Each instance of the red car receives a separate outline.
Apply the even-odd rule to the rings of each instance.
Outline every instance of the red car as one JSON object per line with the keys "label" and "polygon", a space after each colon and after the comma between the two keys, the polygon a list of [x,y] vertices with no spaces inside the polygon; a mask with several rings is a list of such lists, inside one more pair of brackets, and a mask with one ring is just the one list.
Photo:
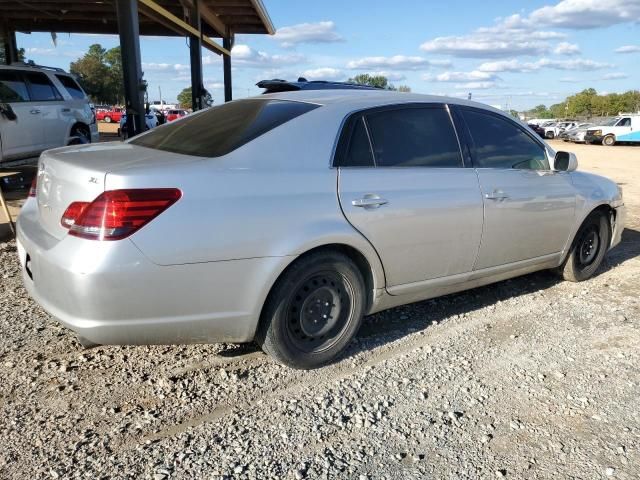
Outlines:
{"label": "red car", "polygon": [[107,123],[116,122],[120,122],[122,115],[125,113],[123,108],[115,107],[108,110],[98,110],[96,113],[96,121],[103,121]]}
{"label": "red car", "polygon": [[169,110],[166,115],[166,120],[169,122],[185,116],[188,115],[188,112],[184,110]]}

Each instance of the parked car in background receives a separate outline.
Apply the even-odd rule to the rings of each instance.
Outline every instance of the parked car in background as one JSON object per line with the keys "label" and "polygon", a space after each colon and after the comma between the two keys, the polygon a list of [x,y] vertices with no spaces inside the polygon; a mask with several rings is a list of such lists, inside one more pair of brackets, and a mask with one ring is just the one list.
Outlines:
{"label": "parked car in background", "polygon": [[97,111],[96,115],[97,121],[103,121],[107,123],[120,122],[121,118],[125,111],[125,109],[120,107],[113,107],[108,110],[103,110]]}
{"label": "parked car in background", "polygon": [[555,125],[556,121],[547,120],[547,121],[542,122],[537,125],[529,125],[540,137],[545,138],[545,129],[548,127]]}
{"label": "parked car in background", "polygon": [[579,123],[572,128],[568,129],[561,133],[558,137],[564,141],[570,141],[576,143],[583,143],[584,139],[587,129],[593,125],[592,123],[586,123],[582,122],[584,123]]}
{"label": "parked car in background", "polygon": [[[145,121],[146,129],[149,130],[156,127],[159,123],[157,113],[152,109],[150,109],[150,113],[145,114]],[[117,134],[127,140],[128,136],[126,123],[127,121],[127,115],[123,114],[121,117]]]}
{"label": "parked car in background", "polygon": [[173,109],[174,110],[169,110],[166,114],[166,118],[167,122],[170,122],[183,117],[189,114],[189,112],[185,110],[181,110]]}
{"label": "parked car in background", "polygon": [[255,341],[278,361],[295,368],[314,368],[332,361],[351,342],[366,314],[499,281],[543,269],[557,269],[566,280],[583,281],[594,275],[608,250],[620,241],[626,215],[620,188],[610,179],[578,171],[576,155],[554,151],[526,127],[500,110],[464,99],[356,89],[291,91],[234,101],[195,113],[122,142],[50,150],[41,156],[34,197],[26,201],[17,222],[17,244],[24,282],[31,296],[65,325],[76,331],[85,344],[128,344]]}
{"label": "parked car in background", "polygon": [[149,106],[151,110],[152,109],[160,111],[165,111],[175,109],[177,108],[177,105],[168,103],[165,101],[152,101]]}
{"label": "parked car in background", "polygon": [[0,161],[14,160],[36,156],[46,149],[80,143],[89,143],[99,139],[95,116],[85,93],[75,79],[62,69],[22,63],[15,63],[9,66],[0,65]]}
{"label": "parked car in background", "polygon": [[553,139],[559,136],[563,132],[567,129],[573,128],[577,123],[574,121],[560,121],[562,122],[557,122],[550,125],[544,128],[544,138],[549,139]]}
{"label": "parked car in background", "polygon": [[625,114],[614,118],[599,125],[594,126],[588,129],[585,138],[585,143],[602,143],[603,145],[612,146],[620,142],[640,143],[640,114]]}

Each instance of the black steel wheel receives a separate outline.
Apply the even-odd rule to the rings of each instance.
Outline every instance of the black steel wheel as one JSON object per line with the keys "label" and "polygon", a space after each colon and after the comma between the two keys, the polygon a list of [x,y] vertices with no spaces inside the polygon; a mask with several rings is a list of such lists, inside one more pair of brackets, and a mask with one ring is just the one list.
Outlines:
{"label": "black steel wheel", "polygon": [[261,347],[279,362],[294,368],[311,369],[329,363],[346,347],[359,328],[364,311],[366,294],[362,274],[350,258],[340,252],[322,251],[301,258],[288,268],[273,288],[265,305],[256,338]]}
{"label": "black steel wheel", "polygon": [[564,263],[560,268],[560,272],[565,280],[576,282],[587,280],[593,276],[599,267],[609,247],[611,235],[611,230],[608,215],[600,211],[596,211],[589,215],[580,228],[576,235],[570,251]]}

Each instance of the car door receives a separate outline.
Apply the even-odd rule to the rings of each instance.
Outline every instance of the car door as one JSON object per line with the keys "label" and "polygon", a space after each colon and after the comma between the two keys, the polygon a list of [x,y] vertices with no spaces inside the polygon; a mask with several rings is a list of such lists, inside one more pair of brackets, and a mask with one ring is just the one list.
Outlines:
{"label": "car door", "polygon": [[42,72],[33,71],[24,73],[30,93],[31,101],[36,104],[41,116],[40,120],[44,135],[44,149],[66,146],[68,140],[67,136],[74,118],[69,116],[70,109],[57,89],[46,74]]}
{"label": "car door", "polygon": [[336,154],[335,163],[339,168],[338,190],[341,206],[348,221],[368,239],[377,251],[383,263],[388,288],[471,272],[478,249],[482,227],[482,201],[476,174],[472,168],[464,168],[459,143],[446,105],[421,105],[390,106],[355,114],[346,122]]}
{"label": "car door", "polygon": [[612,129],[613,132],[616,137],[616,139],[620,139],[620,137],[623,137],[631,133],[632,129],[632,121],[631,117],[622,117],[616,124]]}
{"label": "car door", "polygon": [[20,70],[0,69],[0,102],[8,105],[17,117],[11,120],[7,115],[0,114],[0,141],[2,152],[2,159],[21,158],[39,154],[44,148],[44,132],[41,122],[41,112],[37,105],[31,103],[27,86]]}
{"label": "car door", "polygon": [[467,107],[459,107],[455,118],[466,125],[465,139],[469,142],[469,150],[472,161],[478,175],[484,203],[484,222],[481,245],[474,270],[479,270],[531,259],[544,258],[562,251],[569,237],[574,221],[576,195],[569,173],[553,171],[550,167],[548,155],[545,146],[514,121],[503,115],[486,110]]}

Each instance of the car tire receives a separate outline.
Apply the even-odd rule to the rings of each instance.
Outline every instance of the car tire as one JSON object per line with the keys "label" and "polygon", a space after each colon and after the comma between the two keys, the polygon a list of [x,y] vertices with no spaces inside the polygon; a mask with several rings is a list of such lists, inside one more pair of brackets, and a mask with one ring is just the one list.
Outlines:
{"label": "car tire", "polygon": [[545,138],[548,139],[554,139],[555,135],[554,136],[554,132],[546,132],[545,134]]}
{"label": "car tire", "polygon": [[71,131],[70,138],[68,145],[73,145],[86,144],[91,143],[91,139],[89,131],[84,127],[80,126],[75,128]]}
{"label": "car tire", "polygon": [[264,306],[256,339],[262,349],[280,363],[296,369],[314,369],[330,363],[345,349],[360,327],[365,309],[366,292],[364,279],[356,264],[343,253],[331,251],[320,251],[301,258],[291,265],[275,284]]}
{"label": "car tire", "polygon": [[613,135],[608,135],[604,137],[602,141],[602,144],[606,146],[614,146],[616,142],[615,136]]}
{"label": "car tire", "polygon": [[591,278],[595,273],[599,267],[607,251],[610,244],[611,230],[607,216],[601,212],[597,211],[590,214],[585,220],[578,231],[572,244],[571,249],[563,264],[559,269],[559,272],[565,280],[573,282],[580,282]]}
{"label": "car tire", "polygon": [[112,120],[110,116],[105,116],[104,118],[104,122],[109,123],[113,122],[112,121]]}

